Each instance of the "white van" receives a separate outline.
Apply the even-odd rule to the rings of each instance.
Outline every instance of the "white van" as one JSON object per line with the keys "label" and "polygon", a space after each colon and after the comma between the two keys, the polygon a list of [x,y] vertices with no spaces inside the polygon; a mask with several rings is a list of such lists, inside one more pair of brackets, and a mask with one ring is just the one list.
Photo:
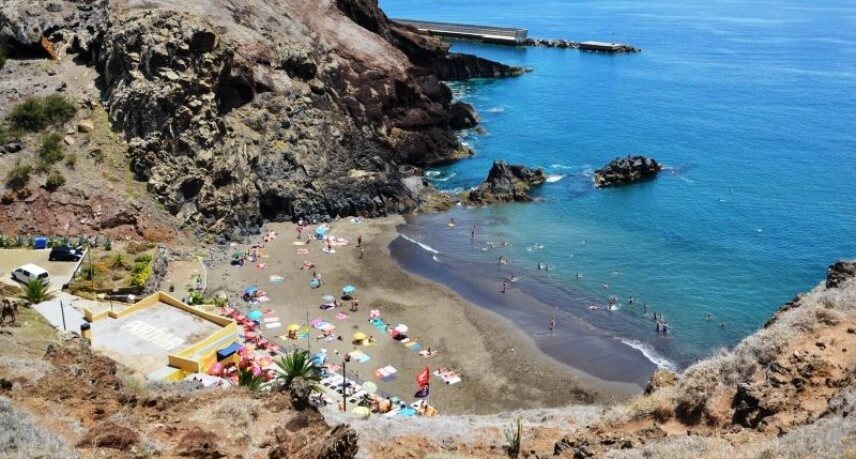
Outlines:
{"label": "white van", "polygon": [[11,274],[12,279],[24,283],[26,283],[32,280],[38,279],[46,285],[49,283],[49,274],[45,269],[33,264],[27,264],[13,270]]}

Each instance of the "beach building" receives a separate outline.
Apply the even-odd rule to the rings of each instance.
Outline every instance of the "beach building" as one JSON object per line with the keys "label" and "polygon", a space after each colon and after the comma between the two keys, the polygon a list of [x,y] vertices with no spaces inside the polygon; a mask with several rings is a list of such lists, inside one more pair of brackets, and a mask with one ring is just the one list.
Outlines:
{"label": "beach building", "polygon": [[164,292],[157,292],[131,305],[119,309],[109,308],[96,309],[84,308],[84,318],[87,322],[81,327],[82,335],[90,341],[94,350],[104,353],[113,359],[145,375],[148,379],[174,381],[180,380],[193,373],[204,372],[216,362],[226,363],[237,358],[238,327],[235,321],[184,303]]}

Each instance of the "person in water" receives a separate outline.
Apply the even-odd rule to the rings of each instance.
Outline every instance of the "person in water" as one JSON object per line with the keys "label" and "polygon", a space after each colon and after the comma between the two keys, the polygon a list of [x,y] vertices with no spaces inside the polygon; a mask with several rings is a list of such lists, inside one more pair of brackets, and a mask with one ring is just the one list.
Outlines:
{"label": "person in water", "polygon": [[505,294],[507,289],[507,280],[504,279],[502,284],[502,288],[501,293]]}
{"label": "person in water", "polygon": [[550,322],[550,333],[553,334],[557,322],[555,317],[551,317]]}
{"label": "person in water", "polygon": [[576,278],[579,279],[583,278],[582,277],[582,274],[578,272],[576,274]]}
{"label": "person in water", "polygon": [[472,226],[471,233],[471,241],[474,241],[476,233],[476,228],[477,228],[475,224]]}

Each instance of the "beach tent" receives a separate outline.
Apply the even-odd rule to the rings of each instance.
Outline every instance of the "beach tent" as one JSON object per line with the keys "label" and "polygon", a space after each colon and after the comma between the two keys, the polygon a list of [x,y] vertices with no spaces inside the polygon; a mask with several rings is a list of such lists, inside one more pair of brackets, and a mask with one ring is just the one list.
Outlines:
{"label": "beach tent", "polygon": [[247,318],[252,321],[256,321],[257,322],[262,320],[263,316],[263,312],[259,310],[252,310],[247,314]]}
{"label": "beach tent", "polygon": [[287,328],[288,331],[296,331],[300,330],[301,326],[297,324],[289,324]]}
{"label": "beach tent", "polygon": [[356,292],[356,287],[350,284],[349,284],[342,288],[343,293],[347,295],[350,295]]}
{"label": "beach tent", "polygon": [[318,353],[317,353],[310,358],[310,362],[311,362],[317,366],[322,366],[326,361],[327,355],[326,350],[321,349],[323,350],[322,351]]}

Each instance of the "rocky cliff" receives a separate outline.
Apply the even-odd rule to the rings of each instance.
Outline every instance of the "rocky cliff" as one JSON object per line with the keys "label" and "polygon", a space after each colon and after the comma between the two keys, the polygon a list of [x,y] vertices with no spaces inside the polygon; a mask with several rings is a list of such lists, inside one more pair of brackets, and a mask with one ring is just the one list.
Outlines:
{"label": "rocky cliff", "polygon": [[446,44],[391,24],[373,0],[314,1],[310,0],[214,0],[201,3],[189,0],[117,0],[113,1],[11,0],[0,8],[0,41],[14,57],[72,58],[94,67],[101,98],[114,128],[125,136],[133,174],[143,180],[171,214],[205,229],[234,237],[256,231],[262,221],[409,211],[418,201],[401,180],[420,172],[419,167],[468,154],[454,136],[454,130],[473,126],[477,121],[471,107],[452,101],[451,92],[440,80],[517,75],[523,71],[473,56],[450,54]]}

